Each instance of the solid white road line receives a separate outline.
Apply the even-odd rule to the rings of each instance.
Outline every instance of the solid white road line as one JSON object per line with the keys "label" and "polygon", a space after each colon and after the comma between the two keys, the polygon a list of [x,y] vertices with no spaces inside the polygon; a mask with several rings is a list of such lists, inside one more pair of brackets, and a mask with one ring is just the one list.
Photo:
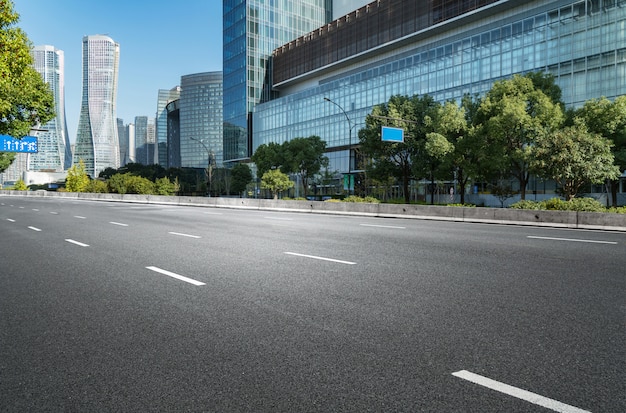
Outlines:
{"label": "solid white road line", "polygon": [[166,275],[170,277],[175,278],[180,280],[194,285],[199,286],[205,285],[205,283],[186,277],[175,273],[152,266],[148,266],[150,267],[146,267],[146,269],[159,273]]}
{"label": "solid white road line", "polygon": [[610,244],[614,245],[618,244],[617,242],[607,241],[590,240],[586,239],[577,239],[563,238],[549,237],[531,236],[527,236],[527,238],[533,239],[550,240],[561,241],[574,242],[593,243],[606,244]]}
{"label": "solid white road line", "polygon": [[406,227],[398,226],[381,225],[371,224],[360,224],[360,226],[371,227],[383,228],[398,229],[406,229]]}
{"label": "solid white road line", "polygon": [[41,229],[31,226],[28,227],[28,228],[34,231],[41,232],[39,231],[43,231]]}
{"label": "solid white road line", "polygon": [[452,373],[452,375],[499,392],[506,394],[555,411],[563,413],[590,413],[589,411],[580,409],[540,395],[499,382],[488,378],[465,370]]}
{"label": "solid white road line", "polygon": [[127,224],[116,222],[109,222],[110,224],[120,226],[126,227],[129,225]]}
{"label": "solid white road line", "polygon": [[293,221],[293,218],[276,217],[272,217],[266,216],[265,219],[276,220]]}
{"label": "solid white road line", "polygon": [[175,232],[168,232],[169,234],[174,235],[186,237],[198,239],[202,237],[200,236],[194,235],[181,233]]}
{"label": "solid white road line", "polygon": [[320,260],[333,262],[350,265],[354,265],[357,263],[353,262],[334,259],[316,256],[297,253],[291,252],[285,252],[285,254],[290,255],[308,258]]}
{"label": "solid white road line", "polygon": [[65,241],[82,247],[89,247],[89,245],[81,242],[70,239],[65,239]]}

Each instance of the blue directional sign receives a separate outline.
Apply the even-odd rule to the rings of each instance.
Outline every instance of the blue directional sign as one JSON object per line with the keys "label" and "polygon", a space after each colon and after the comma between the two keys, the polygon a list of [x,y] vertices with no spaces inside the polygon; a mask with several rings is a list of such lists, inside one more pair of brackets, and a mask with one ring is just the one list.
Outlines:
{"label": "blue directional sign", "polygon": [[31,136],[26,136],[21,139],[17,139],[8,135],[0,135],[0,152],[8,152],[31,153],[38,153],[38,142],[37,137]]}
{"label": "blue directional sign", "polygon": [[387,142],[404,142],[404,130],[400,128],[382,126],[381,136],[381,140]]}

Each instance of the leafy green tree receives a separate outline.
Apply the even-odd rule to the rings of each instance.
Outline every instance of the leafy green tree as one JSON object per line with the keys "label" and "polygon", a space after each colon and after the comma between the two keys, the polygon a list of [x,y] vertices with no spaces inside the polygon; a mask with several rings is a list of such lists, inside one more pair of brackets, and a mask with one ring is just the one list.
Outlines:
{"label": "leafy green tree", "polygon": [[109,179],[108,184],[111,191],[121,194],[155,194],[155,184],[146,178],[134,175],[130,173],[125,173],[123,174],[115,174]]}
{"label": "leafy green tree", "polygon": [[532,158],[533,146],[537,139],[558,129],[563,122],[564,116],[561,106],[536,87],[530,78],[514,74],[513,78],[496,82],[482,101],[477,113],[478,128],[485,142],[490,148],[490,157],[488,161],[493,165],[499,176],[511,175],[519,182],[521,199],[525,199],[526,188],[530,172],[529,165]]}
{"label": "leafy green tree", "polygon": [[261,179],[261,188],[265,189],[269,189],[272,193],[274,199],[277,199],[279,193],[294,186],[294,182],[290,180],[288,175],[282,172],[278,169],[274,169],[264,173]]}
{"label": "leafy green tree", "polygon": [[67,192],[85,192],[87,189],[90,182],[90,179],[86,171],[84,162],[80,159],[78,165],[75,164],[68,170],[65,187]]}
{"label": "leafy green tree", "polygon": [[257,168],[258,175],[263,175],[270,170],[282,167],[284,163],[284,159],[282,151],[282,145],[274,142],[260,145],[251,157],[252,162],[254,162]]}
{"label": "leafy green tree", "polygon": [[231,175],[232,180],[231,187],[234,193],[240,194],[245,191],[248,184],[252,181],[253,177],[250,167],[247,164],[239,163],[232,168]]}
{"label": "leafy green tree", "polygon": [[[54,117],[54,101],[52,92],[41,76],[32,65],[33,61],[30,52],[32,45],[25,33],[15,25],[19,20],[19,15],[13,10],[13,2],[9,0],[2,0],[0,4],[0,134],[21,138],[29,134],[30,129],[40,124],[44,124]],[[0,153],[0,172],[4,171],[14,160],[14,153]]]}
{"label": "leafy green tree", "polygon": [[[432,119],[439,105],[433,98],[427,95],[420,97],[416,94],[412,97],[397,95],[391,97],[389,101],[385,104],[375,106],[370,114],[366,118],[366,127],[359,131],[360,152],[369,159],[365,167],[368,174],[380,180],[387,179],[382,175],[393,176],[402,182],[403,190],[406,204],[410,202],[409,183],[411,179],[420,178],[414,174],[419,169],[414,166],[414,162],[418,159],[428,132],[433,132]],[[381,138],[381,130],[382,126],[398,127],[404,129],[404,142],[399,143],[383,142]]]}
{"label": "leafy green tree", "polygon": [[85,192],[94,193],[108,193],[108,187],[107,183],[99,179],[92,179],[94,180],[90,180],[85,190]]}
{"label": "leafy green tree", "polygon": [[[622,171],[626,170],[626,94],[616,98],[613,102],[603,97],[599,99],[592,99],[588,101],[580,108],[574,111],[572,122],[576,119],[582,120],[589,130],[611,140],[613,144],[614,164]],[[616,178],[610,181],[613,207],[617,205],[617,191],[619,186],[619,182]]]}
{"label": "leafy green tree", "polygon": [[283,164],[280,171],[287,173],[297,173],[301,176],[306,197],[308,189],[308,185],[314,175],[318,174],[322,167],[327,167],[329,160],[324,154],[326,147],[326,142],[322,140],[319,136],[311,136],[307,138],[295,138],[282,144]]}
{"label": "leafy green tree", "polygon": [[163,195],[170,196],[175,195],[178,191],[178,186],[177,182],[171,182],[166,176],[162,178],[158,178],[154,184],[154,193],[158,195]]}
{"label": "leafy green tree", "polygon": [[28,189],[28,188],[24,181],[22,179],[18,179],[15,184],[14,186],[14,190],[23,191],[29,190]]}
{"label": "leafy green tree", "polygon": [[610,140],[594,133],[590,133],[581,121],[576,124],[538,137],[535,143],[532,165],[537,174],[545,178],[552,179],[560,185],[564,196],[568,201],[574,198],[582,185],[586,183],[601,183],[607,179],[616,179],[619,175],[619,168],[613,164],[614,158],[611,149],[612,144]]}

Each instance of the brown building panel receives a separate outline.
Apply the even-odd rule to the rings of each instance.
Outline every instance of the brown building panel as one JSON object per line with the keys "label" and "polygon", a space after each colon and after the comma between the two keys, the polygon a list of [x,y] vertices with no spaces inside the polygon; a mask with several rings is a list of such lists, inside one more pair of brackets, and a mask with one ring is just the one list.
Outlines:
{"label": "brown building panel", "polygon": [[277,84],[289,79],[342,60],[352,56],[427,28],[434,25],[501,0],[377,0],[289,43],[275,50],[273,54],[273,83]]}

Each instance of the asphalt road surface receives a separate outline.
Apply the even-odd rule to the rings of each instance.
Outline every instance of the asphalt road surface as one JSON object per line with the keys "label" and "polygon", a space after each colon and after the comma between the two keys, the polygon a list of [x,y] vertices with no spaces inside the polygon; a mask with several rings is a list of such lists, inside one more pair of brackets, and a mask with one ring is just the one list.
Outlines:
{"label": "asphalt road surface", "polygon": [[42,198],[0,197],[0,412],[336,412],[626,412],[626,233],[413,220],[98,202]]}

